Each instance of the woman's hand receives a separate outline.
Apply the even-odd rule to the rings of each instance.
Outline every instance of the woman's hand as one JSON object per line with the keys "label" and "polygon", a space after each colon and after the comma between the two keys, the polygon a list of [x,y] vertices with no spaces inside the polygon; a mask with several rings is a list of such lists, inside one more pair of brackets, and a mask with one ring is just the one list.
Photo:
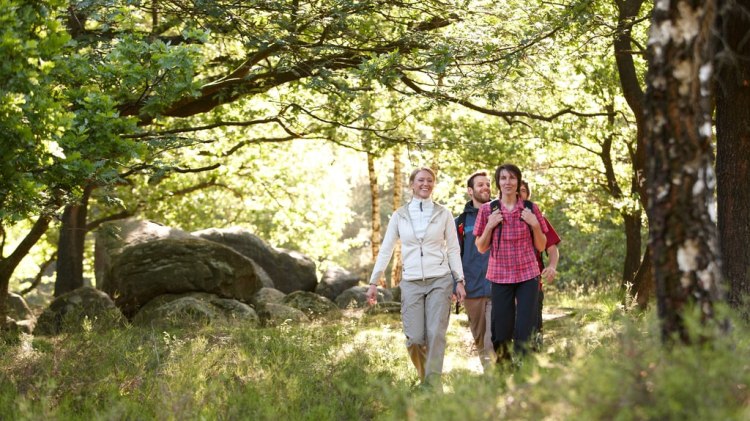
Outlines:
{"label": "woman's hand", "polygon": [[503,220],[502,213],[499,208],[489,215],[487,225],[487,229],[491,230],[498,226],[498,225],[502,223]]}
{"label": "woman's hand", "polygon": [[540,225],[538,220],[536,216],[532,211],[527,208],[524,208],[521,213],[521,219],[533,228]]}
{"label": "woman's hand", "polygon": [[369,288],[367,292],[367,304],[369,305],[373,305],[377,303],[377,285],[375,284],[370,284]]}

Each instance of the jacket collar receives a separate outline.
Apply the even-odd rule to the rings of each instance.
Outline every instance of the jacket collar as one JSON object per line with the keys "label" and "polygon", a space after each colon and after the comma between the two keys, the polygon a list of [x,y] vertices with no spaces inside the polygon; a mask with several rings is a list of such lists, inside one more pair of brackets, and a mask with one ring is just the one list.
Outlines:
{"label": "jacket collar", "polygon": [[[409,203],[408,203],[397,209],[395,213],[405,218],[410,219],[409,211],[408,206],[409,208]],[[433,214],[431,220],[440,212],[446,208],[436,202],[432,201],[434,207]]]}
{"label": "jacket collar", "polygon": [[466,204],[463,211],[464,214],[478,213],[478,211],[479,209],[474,207],[473,205],[473,201],[471,200],[466,203]]}

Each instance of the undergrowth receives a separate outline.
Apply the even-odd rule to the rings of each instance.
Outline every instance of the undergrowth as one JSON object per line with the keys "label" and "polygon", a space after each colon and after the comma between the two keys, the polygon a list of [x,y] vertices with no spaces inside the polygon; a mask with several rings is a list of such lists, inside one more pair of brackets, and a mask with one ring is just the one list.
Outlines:
{"label": "undergrowth", "polygon": [[336,321],[310,325],[286,325],[262,330],[241,325],[193,327],[164,331],[133,327],[105,330],[87,328],[53,337],[22,336],[19,340],[5,336],[0,343],[0,418],[19,420],[183,420],[187,419],[250,420],[432,420],[455,419],[480,420],[508,419],[513,420],[721,420],[750,419],[750,350],[747,325],[734,319],[730,333],[701,345],[666,347],[660,340],[655,313],[640,314],[623,308],[613,293],[600,293],[586,296],[551,292],[546,295],[545,349],[509,367],[494,367],[485,374],[471,350],[466,315],[452,316],[442,390],[421,388],[406,355],[399,315],[356,315]]}

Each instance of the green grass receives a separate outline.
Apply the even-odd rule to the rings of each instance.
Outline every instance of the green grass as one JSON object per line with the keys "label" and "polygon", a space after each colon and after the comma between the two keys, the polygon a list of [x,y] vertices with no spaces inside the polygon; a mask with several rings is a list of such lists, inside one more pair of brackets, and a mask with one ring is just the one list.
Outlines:
{"label": "green grass", "polygon": [[632,315],[624,311],[613,294],[574,296],[552,291],[547,294],[546,307],[550,313],[564,316],[545,322],[545,349],[514,369],[495,369],[483,375],[477,357],[471,354],[466,315],[451,316],[443,391],[421,389],[406,354],[398,315],[371,316],[358,314],[335,321],[309,325],[256,329],[240,325],[186,328],[166,332],[133,327],[113,330],[86,329],[49,338],[28,336],[0,341],[0,418],[19,420],[237,420],[242,419],[265,420],[449,420],[528,420],[723,420],[750,419],[750,350],[747,327],[737,322],[729,335],[708,345],[667,349],[659,343],[655,314]]}

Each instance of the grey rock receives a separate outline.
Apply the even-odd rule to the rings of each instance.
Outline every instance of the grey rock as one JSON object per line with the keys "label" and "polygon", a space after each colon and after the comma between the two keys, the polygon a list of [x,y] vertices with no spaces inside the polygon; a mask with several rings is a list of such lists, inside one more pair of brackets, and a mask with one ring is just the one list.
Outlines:
{"label": "grey rock", "polygon": [[210,229],[194,232],[195,236],[226,245],[260,265],[269,276],[275,288],[285,293],[290,293],[297,290],[314,291],[317,284],[317,276],[315,270],[315,265],[313,261],[299,252],[277,249],[271,247],[261,239],[246,229],[237,227],[225,229]]}
{"label": "grey rock", "polygon": [[184,294],[169,294],[161,295],[151,300],[137,312],[133,319],[133,323],[139,325],[164,327],[165,326],[181,326],[197,324],[221,324],[233,322],[243,322],[256,327],[259,323],[259,318],[254,309],[248,305],[237,300],[224,298],[212,294],[199,292]]}
{"label": "grey rock", "polygon": [[364,280],[361,276],[352,273],[340,267],[330,267],[324,274],[320,282],[316,287],[315,293],[333,301],[343,292],[348,289],[357,285]]}
{"label": "grey rock", "polygon": [[64,331],[77,332],[85,329],[86,319],[92,329],[109,329],[125,325],[125,319],[110,297],[104,292],[91,287],[82,287],[55,298],[39,317],[34,333],[41,335],[55,335]]}
{"label": "grey rock", "polygon": [[115,302],[127,317],[132,317],[140,307],[159,295],[195,292],[207,292],[226,298],[233,298],[248,303],[253,296],[262,286],[250,261],[242,255],[223,245],[197,238],[155,240],[131,246],[115,257],[111,264],[107,293],[116,298]]}

